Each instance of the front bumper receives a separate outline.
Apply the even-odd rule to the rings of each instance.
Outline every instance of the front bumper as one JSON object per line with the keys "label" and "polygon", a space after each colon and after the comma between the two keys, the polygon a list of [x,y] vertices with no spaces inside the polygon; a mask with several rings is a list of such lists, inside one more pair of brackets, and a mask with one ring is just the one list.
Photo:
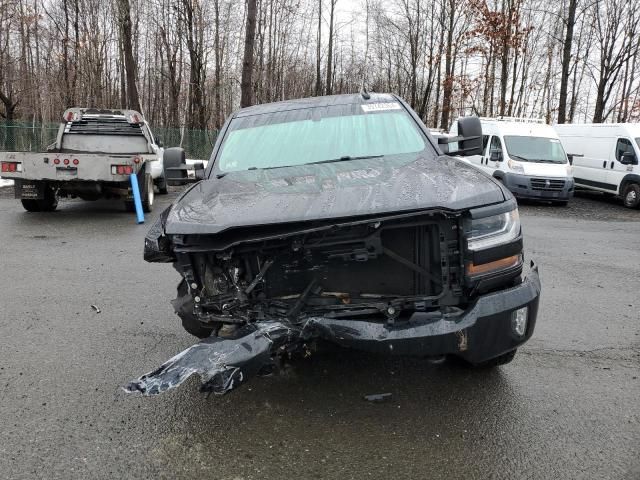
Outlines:
{"label": "front bumper", "polygon": [[[155,395],[177,387],[194,374],[199,374],[202,382],[201,390],[224,394],[236,388],[254,375],[272,370],[276,357],[297,350],[307,341],[319,337],[347,347],[376,352],[424,356],[454,354],[474,364],[479,364],[513,350],[530,338],[534,330],[541,288],[537,268],[532,266],[529,276],[518,286],[480,296],[471,308],[459,316],[440,319],[429,318],[427,313],[416,313],[408,321],[392,325],[356,320],[339,320],[313,316],[298,324],[271,320],[246,324],[231,338],[212,336],[205,339],[173,357],[156,369],[130,382],[124,389],[130,393],[136,392],[145,395]],[[523,307],[528,307],[528,321],[525,333],[519,337],[515,335],[511,325],[514,311]]]}
{"label": "front bumper", "polygon": [[574,181],[572,177],[558,178],[551,178],[516,174],[508,172],[504,174],[504,184],[512,193],[515,197],[525,199],[538,199],[554,201],[566,201],[573,197],[574,193]]}
{"label": "front bumper", "polygon": [[[427,356],[453,354],[463,358],[471,363],[478,364],[499,356],[516,348],[526,342],[532,336],[535,325],[541,289],[537,267],[533,266],[527,278],[518,286],[480,296],[468,310],[458,316],[441,319],[429,319],[425,313],[415,313],[408,321],[391,325],[379,323],[340,319],[316,318],[311,321],[320,331],[320,336],[339,345],[367,351],[390,354]],[[525,334],[517,337],[512,328],[512,319],[515,311],[524,307],[528,307],[528,320]]]}

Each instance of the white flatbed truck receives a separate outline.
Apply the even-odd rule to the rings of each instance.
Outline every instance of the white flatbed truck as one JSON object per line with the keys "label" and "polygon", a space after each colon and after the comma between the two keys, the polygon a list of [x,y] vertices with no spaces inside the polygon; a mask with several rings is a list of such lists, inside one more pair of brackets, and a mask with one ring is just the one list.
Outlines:
{"label": "white flatbed truck", "polygon": [[126,210],[133,211],[134,207],[129,177],[132,173],[137,175],[144,210],[149,213],[153,207],[155,185],[161,194],[168,193],[163,157],[178,154],[171,149],[164,150],[160,141],[156,141],[144,117],[134,110],[113,110],[86,108],[69,108],[64,113],[55,142],[42,152],[0,151],[0,178],[14,180],[15,198],[20,199],[27,212],[56,210],[59,197],[76,197],[86,200],[96,200],[100,198],[114,198],[123,200]]}

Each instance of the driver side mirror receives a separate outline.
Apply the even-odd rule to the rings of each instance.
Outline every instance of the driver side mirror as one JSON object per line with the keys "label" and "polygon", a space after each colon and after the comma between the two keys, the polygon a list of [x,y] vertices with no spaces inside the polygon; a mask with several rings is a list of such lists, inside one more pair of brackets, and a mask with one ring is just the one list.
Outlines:
{"label": "driver side mirror", "polygon": [[160,137],[156,137],[156,144],[158,147],[162,147],[164,146],[162,141]]}
{"label": "driver side mirror", "polygon": [[501,162],[503,159],[502,152],[500,151],[492,151],[490,155],[490,160],[494,162]]}
{"label": "driver side mirror", "polygon": [[619,160],[620,163],[624,165],[636,165],[637,163],[637,158],[635,154],[635,153],[626,151],[622,154]]}

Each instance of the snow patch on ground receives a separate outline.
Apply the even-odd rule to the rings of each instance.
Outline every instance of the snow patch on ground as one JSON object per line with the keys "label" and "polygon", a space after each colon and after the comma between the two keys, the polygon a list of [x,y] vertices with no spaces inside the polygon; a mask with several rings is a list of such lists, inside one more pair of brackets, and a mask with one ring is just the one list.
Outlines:
{"label": "snow patch on ground", "polygon": [[0,179],[0,187],[11,186],[14,184],[14,180]]}

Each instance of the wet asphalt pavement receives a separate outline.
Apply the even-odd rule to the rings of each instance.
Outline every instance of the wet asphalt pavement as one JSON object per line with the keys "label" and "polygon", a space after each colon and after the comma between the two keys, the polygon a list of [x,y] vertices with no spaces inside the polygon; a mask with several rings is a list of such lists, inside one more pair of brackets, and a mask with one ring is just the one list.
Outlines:
{"label": "wet asphalt pavement", "polygon": [[[503,479],[530,478],[640,479],[640,211],[625,210],[618,202],[584,195],[565,208],[542,205],[521,205],[527,256],[538,262],[544,287],[536,332],[512,363],[492,371],[470,371],[458,365],[431,365],[420,359],[384,358],[334,348],[292,365],[277,376],[257,379],[224,397],[200,395],[196,378],[179,389],[151,399],[126,395],[119,387],[195,342],[180,326],[170,304],[179,275],[168,265],[144,263],[141,242],[151,222],[137,226],[133,216],[122,212],[119,203],[67,201],[53,214],[26,214],[8,189],[1,189],[0,208],[0,478],[104,479],[123,478],[307,479],[322,478]],[[364,402],[363,394],[390,392],[393,398],[381,403]],[[156,216],[171,197],[157,197]]]}

